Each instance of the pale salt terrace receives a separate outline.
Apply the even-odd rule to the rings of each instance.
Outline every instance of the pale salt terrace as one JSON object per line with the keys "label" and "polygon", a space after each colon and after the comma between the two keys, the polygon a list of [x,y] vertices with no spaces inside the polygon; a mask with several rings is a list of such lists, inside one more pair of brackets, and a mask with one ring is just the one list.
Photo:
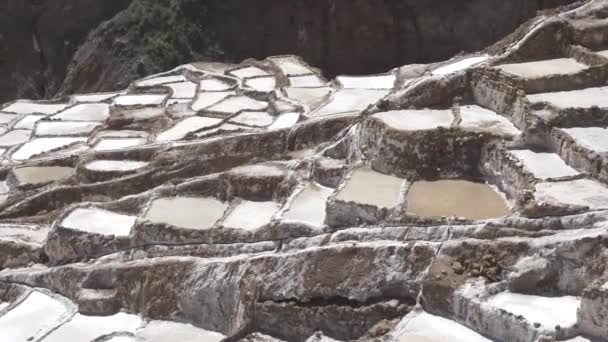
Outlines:
{"label": "pale salt terrace", "polygon": [[37,113],[51,115],[49,114],[54,114],[68,107],[70,104],[58,104],[40,103],[36,103],[24,101],[19,101],[1,109],[2,111],[20,114],[35,114]]}
{"label": "pale salt terrace", "polygon": [[105,235],[124,236],[128,236],[135,223],[137,217],[117,213],[97,208],[77,208],[72,211],[62,220],[61,225],[66,228],[97,234]]}
{"label": "pale salt terrace", "polygon": [[396,80],[396,75],[375,75],[373,76],[338,76],[337,81],[341,84],[343,88],[348,89],[392,89]]}
{"label": "pale salt terrace", "polygon": [[289,77],[290,86],[298,88],[299,87],[309,88],[310,87],[320,87],[326,84],[319,76],[315,75],[304,75],[302,76],[297,76]]}
{"label": "pale salt terrace", "polygon": [[510,135],[514,136],[522,133],[506,118],[492,111],[476,105],[468,105],[466,106],[461,106],[460,109],[461,120],[459,127],[469,130],[482,131],[502,135]]}
{"label": "pale salt terrace", "polygon": [[572,296],[552,297],[544,297],[532,295],[527,295],[508,292],[502,292],[488,299],[487,304],[502,309],[515,315],[521,315],[532,324],[539,323],[545,327],[553,328],[559,325],[561,328],[568,328],[574,326],[577,322],[577,311],[580,305],[580,299]]}
{"label": "pale salt terrace", "polygon": [[373,170],[369,167],[363,167],[356,170],[351,174],[344,187],[339,190],[335,200],[347,202],[351,201],[362,204],[385,208],[392,208],[397,206],[400,202],[401,191],[403,186],[405,186],[405,180],[397,177],[380,173]]}
{"label": "pale salt terrace", "polygon": [[183,139],[188,133],[200,130],[206,128],[210,128],[221,123],[223,119],[204,117],[199,117],[197,116],[184,119],[172,127],[158,135],[156,139],[158,141],[173,141]]}
{"label": "pale salt terrace", "polygon": [[493,342],[463,325],[451,320],[421,311],[413,311],[404,317],[395,329],[396,331],[390,334],[396,338],[398,342],[444,342],[448,341],[453,342]]}
{"label": "pale salt terrace", "polygon": [[388,94],[387,90],[350,89],[349,89],[343,89],[333,94],[333,96],[329,102],[310,115],[315,116],[323,116],[342,113],[363,111],[365,109],[369,106],[377,102]]}
{"label": "pale salt terrace", "polygon": [[425,109],[423,110],[398,110],[378,113],[373,115],[373,118],[380,120],[385,124],[393,129],[405,131],[430,130],[440,127],[447,128],[451,126],[454,120],[451,110],[439,110]]}
{"label": "pale salt terrace", "polygon": [[531,103],[546,102],[560,109],[573,108],[592,108],[590,107],[608,108],[608,86],[603,87],[597,87],[578,90],[544,93],[530,95],[526,96]]}
{"label": "pale salt terrace", "polygon": [[189,82],[181,82],[179,83],[175,83],[165,84],[164,86],[169,88],[172,90],[172,94],[171,98],[183,99],[185,98],[190,99],[196,97],[197,86],[195,83]]}
{"label": "pale salt terrace", "polygon": [[96,136],[98,138],[107,137],[118,138],[122,138],[137,137],[146,138],[149,134],[149,133],[145,131],[131,130],[105,130],[97,133]]}
{"label": "pale salt terrace", "polygon": [[212,342],[219,342],[226,336],[215,332],[204,330],[189,324],[166,321],[152,321],[136,333],[136,337],[140,338],[147,342],[184,342],[189,341]]}
{"label": "pale salt terrace", "polygon": [[608,208],[608,188],[596,181],[588,179],[578,179],[569,181],[537,183],[535,189],[535,197],[537,201],[547,202],[557,204],[564,204],[586,206],[592,209],[604,209]]}
{"label": "pale salt terrace", "polygon": [[17,122],[13,127],[15,129],[33,129],[35,125],[35,123],[42,119],[46,117],[46,115],[27,115]]}
{"label": "pale salt terrace", "polygon": [[59,136],[82,135],[89,135],[92,131],[101,126],[101,124],[97,122],[61,121],[42,121],[37,123],[34,135],[39,136]]}
{"label": "pale salt terrace", "polygon": [[57,181],[73,175],[76,169],[70,167],[54,166],[34,166],[30,167],[14,168],[12,171],[19,185],[34,185]]}
{"label": "pale salt terrace", "polygon": [[283,213],[282,218],[287,220],[303,222],[315,226],[321,226],[324,224],[326,213],[326,204],[327,200],[335,190],[325,187],[316,183],[309,183],[294,196],[289,204],[288,209]]}
{"label": "pale salt terrace", "polygon": [[308,107],[313,107],[317,105],[326,97],[332,93],[333,88],[329,87],[311,88],[305,88],[286,87],[284,90],[288,98],[292,99]]}
{"label": "pale salt terrace", "polygon": [[270,223],[272,218],[278,211],[280,207],[276,202],[258,202],[242,200],[242,201],[238,203],[223,222],[224,227],[234,228],[248,230],[254,230]]}
{"label": "pale salt terrace", "polygon": [[514,150],[509,152],[512,155],[522,162],[525,168],[533,174],[535,178],[543,180],[555,178],[576,176],[580,174],[576,170],[569,166],[555,153],[539,153],[528,150]]}
{"label": "pale salt terrace", "polygon": [[97,151],[105,151],[122,149],[137,146],[142,145],[146,143],[146,139],[142,138],[105,138],[100,140],[94,145],[93,149]]}
{"label": "pale salt terrace", "polygon": [[142,168],[148,165],[147,162],[128,160],[97,160],[86,164],[85,168],[92,171],[103,172],[125,172],[137,170]]}
{"label": "pale salt terrace", "polygon": [[110,113],[110,108],[108,104],[100,103],[87,103],[83,104],[79,104],[65,110],[51,117],[53,119],[68,121],[105,121],[109,117]]}
{"label": "pale salt terrace", "polygon": [[432,75],[447,75],[456,72],[462,71],[470,68],[485,61],[490,57],[487,55],[481,55],[483,56],[478,56],[465,58],[460,60],[440,67],[432,71]]}
{"label": "pale salt terrace", "polygon": [[246,67],[242,68],[234,69],[227,73],[242,79],[254,77],[265,76],[271,75],[270,74],[263,70],[257,67],[249,66],[251,67]]}
{"label": "pale salt terrace", "polygon": [[73,95],[70,100],[75,103],[86,102],[102,102],[111,99],[111,98],[120,94],[120,92],[114,92],[110,93],[88,94]]}
{"label": "pale salt terrace", "polygon": [[206,110],[211,112],[228,113],[236,113],[245,110],[259,111],[264,110],[268,107],[268,103],[263,101],[259,101],[247,96],[241,95],[231,96],[208,108]]}
{"label": "pale salt terrace", "polygon": [[572,58],[559,58],[557,59],[535,61],[522,63],[506,64],[497,66],[496,68],[513,75],[523,78],[531,79],[554,75],[569,75],[576,74],[585,70],[589,67],[578,62]]}
{"label": "pale salt terrace", "polygon": [[60,150],[74,144],[86,142],[87,138],[83,137],[63,137],[61,138],[37,138],[29,141],[18,148],[11,156],[15,160],[24,160],[29,159],[37,155],[57,150]]}
{"label": "pale salt terrace", "polygon": [[287,76],[309,74],[313,72],[306,66],[293,57],[275,57],[270,60]]}
{"label": "pale salt terrace", "polygon": [[142,319],[138,316],[121,312],[110,316],[87,316],[77,313],[70,321],[63,324],[49,335],[44,338],[44,342],[91,341],[102,336],[117,332],[125,332],[134,333],[142,324]]}
{"label": "pale salt terrace", "polygon": [[12,146],[23,143],[29,140],[31,135],[31,130],[12,130],[0,136],[0,146]]}
{"label": "pale salt terrace", "polygon": [[250,78],[245,81],[244,85],[254,90],[262,92],[268,92],[273,91],[276,87],[276,80],[274,76],[264,77]]}
{"label": "pale salt terrace", "polygon": [[67,307],[58,300],[46,294],[36,291],[34,291],[28,295],[26,299],[10,311],[2,316],[0,316],[0,341],[29,341],[29,337],[34,337],[39,338],[50,331],[69,313]]}
{"label": "pale salt terrace", "polygon": [[187,81],[186,77],[182,75],[167,75],[169,76],[164,76],[148,78],[138,82],[136,84],[137,87],[147,87],[165,84],[168,83],[173,83]]}
{"label": "pale salt terrace", "polygon": [[144,218],[152,223],[167,224],[179,227],[191,229],[206,229],[210,228],[222,217],[224,212],[228,208],[226,204],[214,198],[208,197],[167,197],[153,200],[146,212]]}
{"label": "pale salt terrace", "polygon": [[220,79],[214,78],[204,78],[206,79],[202,79],[199,83],[199,91],[202,92],[206,92],[225,91],[230,89],[234,87],[235,86],[231,84]]}
{"label": "pale salt terrace", "polygon": [[19,116],[14,114],[2,113],[0,111],[0,124],[6,124],[12,121],[18,117]]}
{"label": "pale salt terrace", "polygon": [[125,95],[121,95],[114,99],[114,104],[118,106],[157,106],[162,104],[166,100],[167,95],[161,94],[129,94]]}
{"label": "pale salt terrace", "polygon": [[262,112],[246,111],[239,114],[235,117],[229,120],[231,122],[248,126],[261,127],[266,127],[272,124],[275,118],[266,112]]}
{"label": "pale salt terrace", "polygon": [[574,128],[561,128],[560,130],[568,135],[575,140],[576,144],[580,146],[588,149],[595,152],[602,153],[608,152],[608,129],[600,127],[576,127]]}
{"label": "pale salt terrace", "polygon": [[227,92],[203,92],[199,93],[195,101],[192,103],[191,108],[195,111],[199,111],[217,103],[225,99],[230,96],[237,94],[233,91],[229,91]]}
{"label": "pale salt terrace", "polygon": [[285,113],[280,115],[268,128],[269,129],[283,129],[291,127],[295,125],[298,121],[300,117],[299,113],[294,112],[292,113]]}

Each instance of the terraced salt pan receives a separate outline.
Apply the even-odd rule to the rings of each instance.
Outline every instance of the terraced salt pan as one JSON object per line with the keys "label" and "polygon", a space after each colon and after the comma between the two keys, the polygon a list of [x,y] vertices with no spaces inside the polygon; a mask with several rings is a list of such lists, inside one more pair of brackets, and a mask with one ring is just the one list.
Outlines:
{"label": "terraced salt pan", "polygon": [[81,142],[86,142],[87,138],[81,137],[72,137],[66,138],[37,138],[30,141],[21,146],[10,156],[15,160],[24,160],[32,158],[33,156],[52,151],[63,149],[71,145]]}
{"label": "terraced salt pan", "polygon": [[324,224],[326,213],[326,204],[327,200],[334,190],[320,185],[316,183],[308,183],[292,200],[287,211],[282,214],[282,219],[303,222],[315,226],[321,226]]}
{"label": "terraced salt pan", "polygon": [[21,342],[29,341],[31,337],[39,337],[47,333],[58,324],[69,313],[64,304],[49,296],[38,291],[34,291],[22,302],[6,314],[0,317],[0,341],[17,341]]}
{"label": "terraced salt pan", "polygon": [[470,130],[483,131],[501,135],[519,135],[521,132],[506,118],[492,111],[476,105],[468,105],[460,107],[461,121],[459,127]]}
{"label": "terraced salt pan", "polygon": [[210,197],[168,197],[166,198],[160,198],[153,200],[144,217],[146,219],[153,223],[166,224],[189,229],[206,229],[210,228],[222,217],[224,212],[228,208],[226,204]]}
{"label": "terraced salt pan", "polygon": [[170,83],[180,82],[187,81],[186,77],[182,75],[172,75],[168,76],[164,76],[145,79],[136,83],[136,86],[141,87],[147,87]]}
{"label": "terraced salt pan", "polygon": [[295,88],[302,87],[306,88],[309,87],[321,87],[325,85],[325,83],[319,76],[315,75],[302,75],[304,76],[299,76],[289,77],[289,79],[291,87],[297,87]]}
{"label": "terraced salt pan", "polygon": [[94,102],[102,102],[108,100],[117,95],[121,94],[121,92],[114,92],[112,93],[95,94],[91,94],[73,95],[71,98],[72,102],[78,103],[83,102],[91,103]]}
{"label": "terraced salt pan", "polygon": [[447,128],[451,126],[454,119],[451,110],[437,110],[426,109],[422,110],[398,110],[378,113],[373,115],[373,117],[379,119],[388,126],[394,129],[407,131],[426,130],[437,129],[435,128],[442,127]]}
{"label": "terraced salt pan", "polygon": [[228,97],[236,94],[233,90],[228,92],[205,92],[199,93],[197,99],[192,103],[191,108],[195,111],[199,111],[217,103],[227,98]]}
{"label": "terraced salt pan", "polygon": [[233,85],[229,83],[216,78],[205,78],[207,79],[203,79],[198,83],[200,84],[199,89],[200,92],[211,91],[225,91],[230,89],[233,88]]}
{"label": "terraced salt pan", "polygon": [[310,108],[314,107],[317,105],[327,96],[334,90],[330,87],[310,88],[305,88],[285,87],[284,90],[287,96],[291,99],[297,101],[306,106]]}
{"label": "terraced salt pan", "polygon": [[103,130],[105,131],[101,131],[96,134],[96,138],[104,138],[108,137],[115,138],[124,138],[139,137],[144,138],[148,137],[149,133],[144,131],[128,130]]}
{"label": "terraced salt pan", "polygon": [[143,322],[138,316],[124,313],[118,313],[111,316],[85,316],[77,313],[70,321],[64,324],[45,338],[43,342],[89,341],[91,341],[99,337],[116,332],[127,332],[134,333]]}
{"label": "terraced salt pan", "polygon": [[188,133],[207,128],[220,124],[223,119],[204,117],[199,117],[197,116],[184,119],[169,129],[158,135],[156,139],[158,141],[173,141],[183,139]]}
{"label": "terraced salt pan", "polygon": [[575,205],[587,206],[591,209],[601,209],[608,208],[608,189],[600,183],[589,179],[579,179],[570,181],[537,183],[536,188],[535,197],[537,201]]}
{"label": "terraced salt pan", "polygon": [[84,104],[79,104],[65,110],[51,117],[54,119],[68,121],[105,121],[109,117],[110,113],[109,104],[100,103],[102,104],[94,103],[88,103]]}
{"label": "terraced salt pan", "polygon": [[6,124],[12,121],[18,117],[17,115],[13,114],[4,113],[0,113],[0,124]]}
{"label": "terraced salt pan", "polygon": [[509,152],[523,163],[525,168],[533,174],[535,178],[543,180],[554,178],[566,177],[579,175],[579,172],[567,165],[557,154],[551,153],[539,153],[528,150],[514,150]]}
{"label": "terraced salt pan", "polygon": [[52,166],[43,166],[41,167],[24,167],[13,169],[13,173],[19,185],[31,185],[42,184],[57,181],[73,175],[76,169],[70,167]]}
{"label": "terraced salt pan", "polygon": [[126,95],[122,95],[118,97],[114,100],[114,104],[118,106],[157,106],[163,103],[167,96],[163,94],[130,94]]}
{"label": "terraced salt pan", "polygon": [[97,151],[119,150],[120,149],[142,145],[146,143],[146,139],[140,138],[118,138],[114,139],[108,138],[100,139],[95,145],[93,149]]}
{"label": "terraced salt pan", "polygon": [[484,56],[479,56],[466,58],[461,60],[438,68],[432,71],[432,75],[447,75],[456,72],[464,70],[481,63],[489,59],[489,55],[482,55]]}
{"label": "terraced salt pan", "polygon": [[543,297],[531,295],[526,295],[507,292],[502,292],[488,299],[487,303],[492,306],[502,309],[515,315],[521,315],[531,323],[539,323],[543,326],[553,328],[558,325],[564,328],[574,326],[577,322],[577,311],[580,305],[580,299],[572,296],[554,297]]}
{"label": "terraced salt pan", "polygon": [[350,89],[344,89],[335,93],[329,103],[328,103],[310,115],[317,116],[324,116],[334,114],[352,112],[362,111],[370,105],[374,104],[387,95],[389,91],[385,90]]}
{"label": "terraced salt pan", "polygon": [[67,108],[70,104],[51,104],[35,103],[22,101],[18,101],[6,107],[2,108],[2,111],[20,114],[36,114],[36,113],[49,115],[54,114]]}
{"label": "terraced salt pan", "polygon": [[248,79],[244,82],[245,86],[261,92],[268,92],[273,91],[276,87],[276,80],[274,76],[269,77],[265,77],[253,78]]}
{"label": "terraced salt pan", "polygon": [[264,110],[268,107],[268,103],[263,101],[259,101],[244,95],[238,95],[229,97],[214,105],[208,108],[207,110],[212,112],[229,113],[236,113],[240,111],[245,110],[259,111]]}
{"label": "terraced salt pan", "polygon": [[201,329],[189,324],[165,321],[152,321],[145,327],[136,333],[136,336],[143,339],[147,342],[184,342],[189,341],[212,342],[218,342],[224,338],[225,336],[221,334]]}
{"label": "terraced salt pan", "polygon": [[27,115],[17,122],[13,127],[15,129],[27,129],[32,130],[34,127],[36,122],[46,117],[45,115]]}
{"label": "terraced salt pan", "polygon": [[441,180],[432,182],[424,181],[419,181],[414,183],[409,189],[406,200],[407,204],[407,212],[422,217],[448,217],[455,216],[474,220],[500,217],[508,214],[509,209],[505,200],[502,196],[491,187],[485,184],[472,182],[463,180]]}
{"label": "terraced salt pan", "polygon": [[347,202],[349,201],[386,208],[391,208],[396,207],[399,203],[402,186],[404,185],[404,180],[400,178],[380,173],[375,171],[368,167],[364,167],[356,170],[352,173],[345,186],[339,190],[336,199]]}
{"label": "terraced salt pan", "polygon": [[25,142],[29,140],[31,135],[31,130],[12,130],[0,136],[0,146],[13,146]]}
{"label": "terraced salt pan", "polygon": [[493,342],[485,338],[474,331],[454,321],[437,316],[432,315],[422,311],[420,312],[412,312],[403,318],[397,327],[396,332],[391,334],[400,342]]}
{"label": "terraced salt pan", "polygon": [[374,76],[341,76],[337,77],[338,82],[346,89],[392,89],[396,80],[396,75],[376,75]]}
{"label": "terraced salt pan", "polygon": [[608,152],[608,129],[599,127],[583,127],[579,128],[564,128],[560,129],[574,139],[577,144],[598,153]]}
{"label": "terraced salt pan", "polygon": [[270,74],[263,70],[259,68],[255,67],[246,67],[242,68],[236,69],[230,71],[229,74],[230,74],[242,79],[254,77],[265,76],[271,75]]}
{"label": "terraced salt pan", "polygon": [[190,99],[196,96],[197,85],[195,83],[189,82],[172,83],[163,85],[172,89],[172,98],[177,98],[181,99],[185,98]]}
{"label": "terraced salt pan", "polygon": [[560,109],[573,108],[590,108],[594,106],[602,108],[608,108],[608,87],[596,87],[579,90],[545,93],[535,94],[526,96],[531,103],[546,102]]}
{"label": "terraced salt pan", "polygon": [[533,79],[553,75],[567,75],[576,74],[589,68],[586,65],[579,63],[574,59],[570,58],[560,58],[556,59],[537,61],[523,63],[507,64],[497,66],[496,68],[519,77]]}
{"label": "terraced salt pan", "polygon": [[295,125],[298,121],[300,117],[300,113],[284,113],[279,116],[268,128],[269,129],[282,129],[291,127]]}
{"label": "terraced salt pan", "polygon": [[86,165],[86,169],[99,172],[122,172],[133,171],[145,167],[149,163],[140,161],[120,160],[98,160],[89,163]]}
{"label": "terraced salt pan", "polygon": [[122,236],[128,236],[136,220],[135,216],[125,215],[97,208],[76,208],[65,217],[61,223],[63,227],[87,232],[96,234]]}
{"label": "terraced salt pan", "polygon": [[290,57],[279,57],[275,58],[271,58],[271,61],[287,76],[309,74],[312,72],[308,67],[301,63],[297,59]]}
{"label": "terraced salt pan", "polygon": [[39,122],[36,126],[35,133],[33,133],[37,136],[50,136],[83,135],[87,135],[97,128],[101,126],[101,124],[97,122],[86,122],[54,121],[45,121]]}
{"label": "terraced salt pan", "polygon": [[265,112],[253,112],[247,111],[243,112],[232,119],[230,121],[234,123],[250,126],[261,127],[266,127],[273,123],[274,117]]}
{"label": "terraced salt pan", "polygon": [[246,200],[240,202],[228,216],[225,220],[223,224],[224,227],[234,228],[248,230],[254,230],[270,223],[271,219],[278,211],[280,207],[276,202],[262,202],[244,201]]}

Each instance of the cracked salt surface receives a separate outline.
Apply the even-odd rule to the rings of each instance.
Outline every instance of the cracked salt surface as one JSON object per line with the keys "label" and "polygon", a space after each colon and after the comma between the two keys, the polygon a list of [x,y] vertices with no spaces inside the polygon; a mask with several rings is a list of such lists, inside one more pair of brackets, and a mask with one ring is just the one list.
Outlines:
{"label": "cracked salt surface", "polygon": [[91,341],[99,337],[116,332],[129,332],[133,333],[142,323],[141,317],[135,315],[123,313],[118,313],[111,316],[85,316],[77,313],[70,321],[62,325],[48,336],[44,338],[44,342],[48,342]]}
{"label": "cracked salt surface", "polygon": [[574,139],[578,145],[600,153],[604,152],[608,152],[608,129],[599,127],[577,127],[575,128],[561,128],[560,130],[564,132]]}
{"label": "cracked salt surface", "polygon": [[557,59],[545,60],[522,63],[498,65],[497,68],[511,74],[524,78],[539,78],[552,75],[567,75],[576,74],[589,68],[586,65],[579,63],[573,58],[559,58]]}
{"label": "cracked salt surface", "polygon": [[508,292],[502,292],[488,299],[487,304],[504,310],[523,317],[531,323],[539,323],[543,326],[553,328],[558,325],[563,328],[571,327],[577,323],[577,311],[580,305],[580,299],[572,296],[554,297],[544,297],[532,295],[527,295]]}
{"label": "cracked salt surface", "polygon": [[228,216],[223,223],[223,227],[235,228],[247,230],[254,230],[263,226],[269,223],[274,215],[277,213],[280,207],[276,202],[262,202],[246,201],[244,200],[237,204],[233,211]]}
{"label": "cracked salt surface", "polygon": [[136,216],[130,216],[96,208],[76,208],[65,217],[61,223],[63,227],[97,234],[121,236],[128,236],[136,220]]}
{"label": "cracked salt surface", "polygon": [[51,117],[53,119],[57,119],[67,121],[105,121],[109,117],[110,113],[109,104],[86,103],[88,104],[79,104],[73,107],[67,109]]}
{"label": "cracked salt surface", "polygon": [[153,223],[169,224],[178,227],[193,229],[207,229],[211,227],[222,217],[224,212],[227,208],[226,204],[210,197],[167,197],[153,200],[143,217]]}
{"label": "cracked salt surface", "polygon": [[535,178],[543,180],[551,178],[556,178],[574,176],[579,175],[579,172],[567,165],[557,154],[551,153],[539,153],[528,150],[514,150],[509,152],[511,154],[520,160],[529,171],[533,174]]}
{"label": "cracked salt surface", "polygon": [[324,224],[326,213],[326,204],[327,200],[335,190],[315,183],[309,183],[298,193],[294,196],[289,204],[288,209],[283,213],[282,217],[283,219],[303,222],[315,226],[321,226]]}
{"label": "cracked salt surface", "polygon": [[535,94],[526,96],[531,103],[540,102],[546,102],[561,109],[572,108],[589,108],[593,107],[608,108],[608,87],[602,87],[588,88],[579,90],[555,92]]}
{"label": "cracked salt surface", "polygon": [[37,291],[34,291],[22,302],[6,314],[0,317],[0,341],[23,342],[30,341],[29,337],[39,337],[47,333],[59,323],[69,312],[65,305],[59,301],[47,295]]}
{"label": "cracked salt surface", "polygon": [[386,208],[393,208],[399,204],[401,190],[404,183],[404,179],[380,173],[375,171],[368,167],[364,167],[356,170],[352,173],[345,186],[339,190],[336,200],[349,201]]}

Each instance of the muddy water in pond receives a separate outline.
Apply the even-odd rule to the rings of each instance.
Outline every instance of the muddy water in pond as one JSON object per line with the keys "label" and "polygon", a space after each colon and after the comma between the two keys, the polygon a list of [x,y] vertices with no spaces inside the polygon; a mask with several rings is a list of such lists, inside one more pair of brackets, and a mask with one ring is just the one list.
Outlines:
{"label": "muddy water in pond", "polygon": [[176,197],[172,198],[160,198],[153,201],[145,216],[145,218],[154,223],[164,223],[179,227],[194,229],[207,229],[213,226],[222,216],[227,206],[223,203],[213,198],[203,197],[199,198],[189,197]]}
{"label": "muddy water in pond", "polygon": [[407,212],[415,215],[429,217],[453,216],[464,217],[470,219],[483,219],[499,217],[508,214],[509,210],[505,201],[494,189],[485,184],[472,182],[461,180],[442,180],[433,182],[422,181],[415,182],[410,189],[407,196]]}
{"label": "muddy water in pond", "polygon": [[31,184],[38,184],[50,182],[62,179],[72,175],[74,172],[74,168],[66,167],[24,167],[13,170],[13,172],[17,179],[20,185]]}

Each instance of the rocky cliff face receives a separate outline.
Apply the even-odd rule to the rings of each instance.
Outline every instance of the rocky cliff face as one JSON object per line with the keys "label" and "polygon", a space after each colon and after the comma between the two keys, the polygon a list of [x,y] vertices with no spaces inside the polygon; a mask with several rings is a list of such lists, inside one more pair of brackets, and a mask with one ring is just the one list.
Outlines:
{"label": "rocky cliff face", "polygon": [[238,0],[172,0],[162,1],[140,0],[110,0],[10,1],[0,6],[0,101],[18,97],[49,98],[59,94],[124,88],[135,78],[196,59],[210,59],[232,62],[281,54],[296,54],[330,74],[349,73],[361,74],[385,71],[397,65],[443,60],[461,51],[475,51],[497,40],[534,15],[538,10],[573,2],[573,0],[519,0],[413,1],[390,0],[375,2],[360,0],[287,1],[273,0],[242,1]]}

